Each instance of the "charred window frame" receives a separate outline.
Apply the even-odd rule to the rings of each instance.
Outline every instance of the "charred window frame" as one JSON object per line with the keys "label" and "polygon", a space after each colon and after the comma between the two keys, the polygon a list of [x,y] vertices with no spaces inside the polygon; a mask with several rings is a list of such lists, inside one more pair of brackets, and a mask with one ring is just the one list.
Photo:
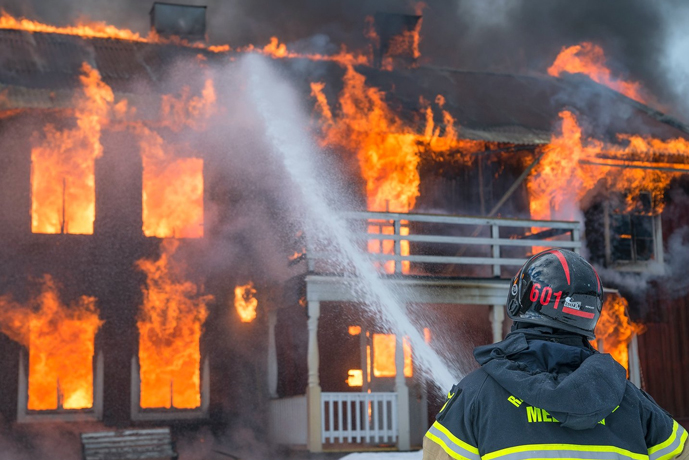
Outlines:
{"label": "charred window frame", "polygon": [[[93,361],[93,403],[90,408],[82,409],[63,409],[61,402],[61,398],[58,394],[58,409],[32,410],[28,408],[29,378],[29,356],[27,350],[21,349],[19,355],[17,413],[17,422],[23,423],[59,421],[64,422],[77,422],[100,421],[103,417],[103,402],[104,364],[102,351],[96,351]],[[59,393],[59,381],[54,390]]]}
{"label": "charred window frame", "polygon": [[663,254],[662,231],[660,214],[654,212],[651,193],[642,192],[634,199],[631,209],[626,200],[607,200],[604,205],[605,257],[605,261],[607,266],[623,270],[636,271],[644,271],[652,265],[663,262]]}

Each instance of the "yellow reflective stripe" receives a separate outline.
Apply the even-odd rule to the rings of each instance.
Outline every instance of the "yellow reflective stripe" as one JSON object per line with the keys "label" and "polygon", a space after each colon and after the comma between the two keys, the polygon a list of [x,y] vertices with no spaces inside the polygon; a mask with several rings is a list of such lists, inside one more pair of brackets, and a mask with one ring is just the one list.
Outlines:
{"label": "yellow reflective stripe", "polygon": [[678,422],[673,420],[673,429],[671,435],[662,443],[652,447],[648,449],[649,455],[668,446],[673,442],[676,437],[679,426]]}
{"label": "yellow reflective stripe", "polygon": [[440,431],[447,436],[450,440],[469,452],[479,455],[479,450],[475,447],[461,440],[455,436],[446,428],[437,421],[431,426]]}
{"label": "yellow reflective stripe", "polygon": [[[619,448],[614,446],[588,445],[560,444],[533,444],[531,445],[525,445],[508,448],[486,454],[482,456],[482,460],[489,460],[517,453],[537,451],[564,451],[587,452],[614,453],[622,455],[626,457],[641,460],[649,459],[647,455],[635,453],[628,450]],[[536,459],[539,458],[537,453],[534,452],[536,456],[528,458]],[[542,458],[552,458],[550,457],[539,457]]]}
{"label": "yellow reflective stripe", "polygon": [[686,430],[675,421],[674,420],[673,429],[673,433],[668,440],[661,444],[653,447],[653,453],[649,450],[651,460],[668,460],[677,456],[683,449],[688,435]]}
{"label": "yellow reflective stripe", "polygon": [[652,447],[648,449],[649,455],[654,453],[670,445],[676,439],[679,426],[678,422],[673,420],[673,429],[670,437],[662,443]]}
{"label": "yellow reflective stripe", "polygon": [[463,456],[456,452],[450,447],[441,439],[428,431],[425,436],[429,439],[433,441],[437,444],[451,457],[457,460],[472,460]]}

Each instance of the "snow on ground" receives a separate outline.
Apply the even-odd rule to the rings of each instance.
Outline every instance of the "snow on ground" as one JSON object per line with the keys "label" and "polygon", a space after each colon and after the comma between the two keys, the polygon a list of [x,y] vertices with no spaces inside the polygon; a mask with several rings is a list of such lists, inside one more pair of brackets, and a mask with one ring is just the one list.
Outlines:
{"label": "snow on ground", "polygon": [[340,460],[421,460],[422,458],[423,450],[411,452],[375,452],[355,453],[349,454],[341,458]]}

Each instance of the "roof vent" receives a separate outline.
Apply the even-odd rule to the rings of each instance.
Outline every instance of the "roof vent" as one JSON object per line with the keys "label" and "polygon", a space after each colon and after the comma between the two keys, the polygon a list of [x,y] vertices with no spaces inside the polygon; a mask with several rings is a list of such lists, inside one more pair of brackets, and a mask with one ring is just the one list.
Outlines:
{"label": "roof vent", "polygon": [[165,37],[176,36],[191,41],[201,41],[205,40],[206,28],[206,6],[195,6],[155,2],[150,12],[151,28],[159,35]]}

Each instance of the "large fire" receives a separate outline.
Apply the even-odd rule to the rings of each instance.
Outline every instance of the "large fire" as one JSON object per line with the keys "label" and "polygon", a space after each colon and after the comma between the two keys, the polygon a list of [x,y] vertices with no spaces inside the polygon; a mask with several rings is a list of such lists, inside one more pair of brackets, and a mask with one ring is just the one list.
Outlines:
{"label": "large fire", "polygon": [[[131,129],[138,135],[143,163],[143,231],[146,236],[165,238],[203,238],[204,201],[203,161],[185,145],[174,145],[166,141],[158,132],[140,122],[131,124]],[[192,96],[189,87],[182,88],[180,96],[164,95],[161,102],[160,119],[157,125],[177,132],[186,127],[202,132],[206,127],[208,120],[217,112],[215,88],[212,79],[207,79],[200,95]]]}
{"label": "large fire", "polygon": [[167,408],[190,409],[200,407],[200,374],[201,364],[200,339],[204,323],[208,314],[207,305],[214,298],[209,295],[202,295],[200,287],[184,278],[184,265],[172,259],[180,243],[176,240],[164,240],[161,246],[161,254],[158,260],[141,259],[136,265],[147,275],[146,285],[143,289],[144,300],[141,306],[137,323],[139,331],[139,356],[141,387],[140,404],[142,408]]}
{"label": "large fire", "polygon": [[611,71],[607,66],[604,52],[602,48],[589,42],[584,42],[580,44],[567,47],[563,47],[553,64],[548,69],[548,73],[553,76],[559,76],[565,73],[575,74],[579,73],[587,75],[593,80],[601,84],[609,87],[625,95],[630,98],[642,103],[646,103],[646,98],[642,96],[642,90],[641,85],[637,82],[631,82],[613,77]]}
{"label": "large fire", "polygon": [[[344,77],[344,86],[339,96],[338,110],[332,111],[324,92],[324,83],[311,83],[312,96],[316,99],[316,107],[321,115],[321,142],[323,146],[356,152],[362,176],[366,182],[367,206],[369,211],[406,213],[412,210],[419,195],[420,178],[418,168],[422,154],[437,154],[475,151],[486,145],[482,142],[459,139],[453,117],[443,109],[444,131],[434,124],[434,114],[430,104],[426,110],[426,125],[422,133],[402,120],[387,104],[384,92],[377,88],[366,86],[365,77],[348,65]],[[382,242],[373,240],[369,244],[370,253],[394,254],[394,241],[388,239]],[[369,233],[391,234],[394,230],[388,223],[373,223],[369,228]],[[401,241],[401,255],[409,255],[409,241]],[[394,265],[390,262],[385,265],[385,271],[392,274]],[[408,262],[403,263],[403,272],[409,272]],[[441,109],[444,101],[441,97],[436,100]],[[408,234],[408,228],[402,227],[400,234]]]}
{"label": "large fire", "polygon": [[665,141],[638,135],[622,134],[618,135],[619,144],[611,144],[585,136],[576,116],[570,111],[560,112],[561,123],[559,132],[554,133],[550,143],[538,150],[544,155],[529,177],[527,185],[529,193],[531,217],[538,220],[558,219],[575,221],[581,200],[601,182],[607,190],[623,192],[630,208],[640,192],[651,192],[655,212],[662,211],[664,193],[675,172],[638,168],[633,166],[660,166],[649,162],[654,155],[676,155],[689,158],[689,142],[680,138]]}
{"label": "large fire", "polygon": [[28,410],[85,409],[93,407],[93,364],[95,336],[103,322],[99,318],[95,298],[83,296],[77,301],[69,305],[64,304],[60,298],[58,286],[48,274],[43,279],[40,293],[22,305],[5,296],[0,297],[0,330],[14,340],[25,346],[29,353],[28,394]]}
{"label": "large fire", "polygon": [[31,173],[32,195],[32,232],[37,233],[54,233],[92,234],[95,215],[95,160],[103,154],[100,139],[102,127],[106,122],[114,97],[111,88],[103,83],[97,71],[84,62],[80,79],[82,85],[80,91],[75,98],[76,127],[60,129],[51,124],[45,126],[43,137],[34,136],[31,156],[32,166]]}
{"label": "large fire", "polygon": [[595,331],[597,339],[602,339],[603,345],[603,352],[611,354],[615,360],[629,370],[629,360],[628,351],[629,345],[634,335],[640,334],[646,329],[643,325],[632,322],[627,313],[628,303],[624,298],[618,295],[610,295],[606,296],[601,315]]}
{"label": "large fire", "polygon": [[235,309],[240,318],[241,322],[252,322],[256,317],[258,304],[258,300],[255,296],[257,292],[252,282],[247,283],[249,284],[236,286],[234,290],[234,303]]}

